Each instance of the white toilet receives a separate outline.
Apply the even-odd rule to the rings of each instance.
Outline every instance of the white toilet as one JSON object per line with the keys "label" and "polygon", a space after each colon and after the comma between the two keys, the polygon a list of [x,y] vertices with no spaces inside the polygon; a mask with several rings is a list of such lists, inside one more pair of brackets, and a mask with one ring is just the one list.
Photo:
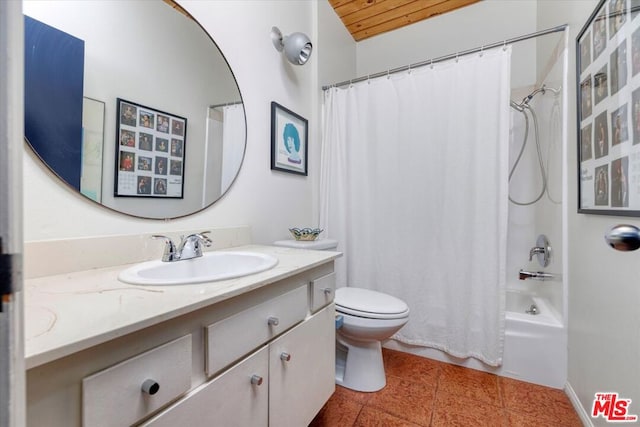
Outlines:
{"label": "white toilet", "polygon": [[[372,392],[382,389],[386,383],[381,347],[381,342],[389,338],[407,323],[410,310],[404,301],[386,294],[362,288],[344,287],[336,290],[335,297],[336,312],[344,319],[342,325],[336,332],[336,383],[350,389],[366,392]],[[335,250],[338,242],[330,238],[309,242],[290,240],[276,241],[273,245],[318,250]]]}

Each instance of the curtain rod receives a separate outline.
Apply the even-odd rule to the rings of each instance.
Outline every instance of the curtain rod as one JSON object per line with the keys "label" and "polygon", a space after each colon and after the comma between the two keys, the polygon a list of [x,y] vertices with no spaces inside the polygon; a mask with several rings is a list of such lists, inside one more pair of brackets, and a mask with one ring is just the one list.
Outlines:
{"label": "curtain rod", "polygon": [[242,101],[234,101],[236,102],[221,103],[223,104],[210,105],[209,108],[215,108],[229,106],[241,104],[244,102]]}
{"label": "curtain rod", "polygon": [[432,64],[461,56],[479,52],[485,49],[489,49],[537,37],[553,33],[563,31],[568,27],[568,23],[559,26],[543,30],[494,43],[466,50],[424,61],[364,76],[359,77],[351,80],[347,80],[337,83],[323,86],[321,90],[326,90],[335,87],[339,87],[366,80],[400,72]]}

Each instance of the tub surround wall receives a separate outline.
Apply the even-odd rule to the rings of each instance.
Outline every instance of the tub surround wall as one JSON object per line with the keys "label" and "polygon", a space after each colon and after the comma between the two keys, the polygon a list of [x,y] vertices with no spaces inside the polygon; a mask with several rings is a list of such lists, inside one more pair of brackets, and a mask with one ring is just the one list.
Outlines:
{"label": "tub surround wall", "polygon": [[[520,206],[510,203],[509,207],[508,274],[508,288],[518,291],[527,290],[532,294],[541,296],[549,300],[556,310],[565,318],[565,304],[563,277],[565,273],[563,235],[563,180],[565,151],[563,123],[564,105],[565,33],[556,33],[539,38],[540,42],[551,40],[555,45],[548,51],[549,57],[538,59],[546,73],[534,86],[512,90],[512,100],[518,102],[533,91],[544,84],[548,87],[561,90],[558,96],[551,91],[539,93],[531,100],[530,105],[537,117],[540,134],[539,140],[548,181],[548,190],[537,203],[530,206]],[[529,112],[529,135],[526,148],[510,182],[510,195],[515,201],[526,202],[534,200],[540,193],[543,183],[541,178],[536,143],[533,118]],[[512,135],[509,164],[513,165],[523,143],[525,122],[522,113],[512,110]],[[532,261],[528,261],[530,249],[534,247],[539,234],[544,234],[548,237],[552,251],[550,264],[546,267],[540,266],[535,255]],[[520,269],[531,271],[541,271],[556,274],[554,279],[544,281],[526,280],[518,280],[518,273]]]}

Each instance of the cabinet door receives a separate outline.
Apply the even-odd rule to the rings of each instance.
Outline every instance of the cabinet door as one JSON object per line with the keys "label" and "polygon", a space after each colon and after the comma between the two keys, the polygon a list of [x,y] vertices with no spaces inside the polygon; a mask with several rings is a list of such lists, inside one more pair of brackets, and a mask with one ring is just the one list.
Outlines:
{"label": "cabinet door", "polygon": [[307,426],[326,402],[335,389],[335,304],[331,304],[271,343],[269,350],[269,390],[270,394],[269,427]]}
{"label": "cabinet door", "polygon": [[166,427],[210,427],[214,426],[237,427],[267,427],[268,415],[268,347],[265,346],[207,383],[197,388],[175,404],[146,422],[141,426]]}

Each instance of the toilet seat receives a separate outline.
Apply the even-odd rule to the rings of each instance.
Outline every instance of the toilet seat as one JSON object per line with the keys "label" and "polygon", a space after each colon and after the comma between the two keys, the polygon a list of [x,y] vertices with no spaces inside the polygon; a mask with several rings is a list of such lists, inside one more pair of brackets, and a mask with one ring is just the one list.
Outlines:
{"label": "toilet seat", "polygon": [[349,287],[344,287],[336,290],[334,301],[338,312],[364,318],[377,319],[399,319],[408,317],[409,313],[409,308],[405,302],[395,297],[379,292],[361,288]]}

